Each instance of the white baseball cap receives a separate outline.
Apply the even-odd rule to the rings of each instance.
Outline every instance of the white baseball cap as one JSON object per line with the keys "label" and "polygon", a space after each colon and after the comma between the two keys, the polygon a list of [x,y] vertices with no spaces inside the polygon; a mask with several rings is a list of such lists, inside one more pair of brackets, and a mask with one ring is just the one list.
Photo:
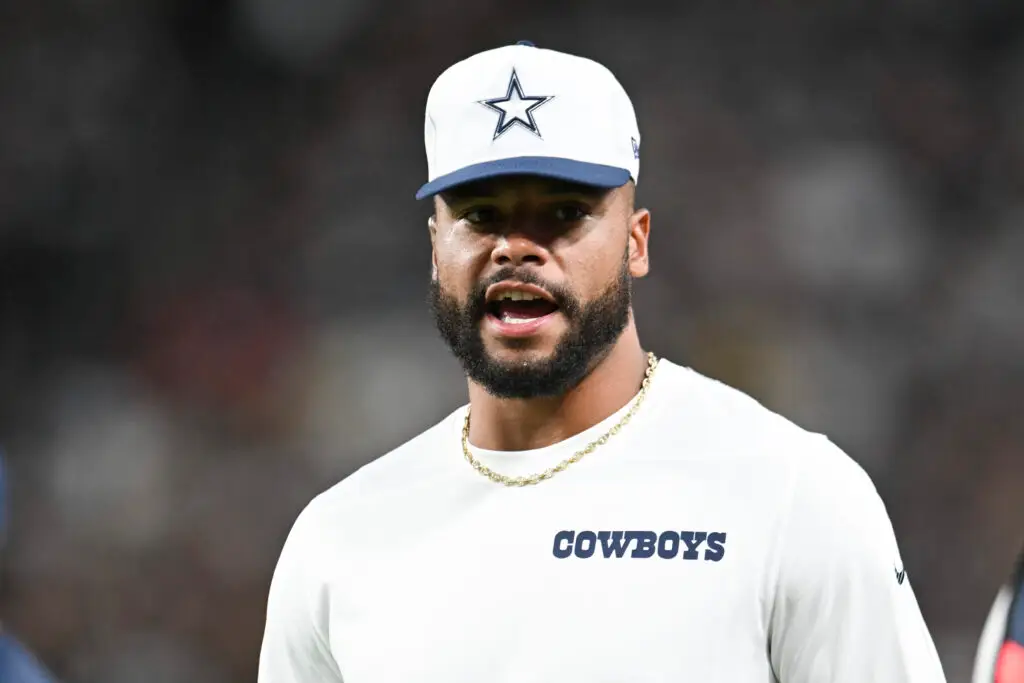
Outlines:
{"label": "white baseball cap", "polygon": [[640,136],[633,106],[623,87],[606,67],[590,59],[536,47],[530,42],[523,42],[479,53],[451,66],[438,77],[428,94],[425,117],[425,144],[429,181],[417,191],[419,200],[467,182],[506,175],[535,175],[613,189],[638,178]]}

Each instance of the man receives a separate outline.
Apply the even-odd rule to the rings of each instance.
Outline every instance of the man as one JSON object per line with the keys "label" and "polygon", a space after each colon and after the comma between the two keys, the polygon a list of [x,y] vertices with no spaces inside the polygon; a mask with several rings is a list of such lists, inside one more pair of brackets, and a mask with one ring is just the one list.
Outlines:
{"label": "man", "polygon": [[483,681],[691,681],[815,683],[936,683],[945,679],[902,562],[886,510],[864,471],[824,437],[806,432],[737,391],[643,350],[631,309],[631,280],[647,274],[651,214],[634,206],[640,139],[632,103],[614,75],[593,61],[521,43],[475,55],[446,70],[427,98],[425,132],[429,179],[416,196],[433,200],[431,302],[439,330],[468,375],[468,405],[314,499],[294,523],[278,563],[270,592],[259,674],[260,683],[479,683]]}
{"label": "man", "polygon": [[996,596],[981,634],[976,655],[972,683],[1024,683],[1024,553],[1022,553],[1012,576],[1001,588]]}
{"label": "man", "polygon": [[[0,683],[54,683],[54,680],[33,655],[12,635],[4,632],[2,624],[0,624]],[[6,531],[7,506],[6,497],[6,477],[3,457],[0,453],[0,546]]]}

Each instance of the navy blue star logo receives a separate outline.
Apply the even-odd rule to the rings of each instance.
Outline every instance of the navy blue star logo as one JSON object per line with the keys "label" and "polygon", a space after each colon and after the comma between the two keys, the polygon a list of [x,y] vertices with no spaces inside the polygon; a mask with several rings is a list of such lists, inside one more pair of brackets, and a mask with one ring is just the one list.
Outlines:
{"label": "navy blue star logo", "polygon": [[535,110],[553,98],[553,96],[525,96],[517,73],[513,68],[506,95],[502,97],[480,101],[479,103],[500,114],[493,137],[494,141],[517,124],[541,138],[539,129],[533,115]]}

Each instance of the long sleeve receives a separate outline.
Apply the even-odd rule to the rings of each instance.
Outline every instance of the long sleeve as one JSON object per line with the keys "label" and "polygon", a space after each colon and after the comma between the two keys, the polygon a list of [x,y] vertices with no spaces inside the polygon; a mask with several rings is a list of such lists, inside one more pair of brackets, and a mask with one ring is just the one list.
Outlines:
{"label": "long sleeve", "polygon": [[869,477],[860,467],[826,439],[816,438],[817,446],[799,459],[788,512],[781,531],[775,601],[772,615],[770,649],[773,669],[781,683],[862,683],[870,680],[891,683],[944,683],[945,679],[936,650],[902,563],[889,516]]}
{"label": "long sleeve", "polygon": [[274,573],[269,593],[265,628],[259,663],[258,683],[343,683],[339,668],[331,652],[327,636],[329,625],[329,608],[327,587],[320,577],[322,568],[317,565],[317,536],[309,506],[295,523],[284,545]]}

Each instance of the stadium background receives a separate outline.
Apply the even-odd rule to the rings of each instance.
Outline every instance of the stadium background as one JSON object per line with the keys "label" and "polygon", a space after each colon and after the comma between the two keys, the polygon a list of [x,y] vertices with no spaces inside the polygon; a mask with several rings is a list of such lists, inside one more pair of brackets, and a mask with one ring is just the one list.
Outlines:
{"label": "stadium background", "polygon": [[422,111],[428,87],[443,68],[473,52],[521,39],[594,57],[611,67],[634,98],[644,136],[640,199],[653,210],[653,275],[636,287],[641,334],[656,351],[748,391],[807,427],[827,432],[872,474],[891,511],[906,563],[952,682],[964,682],[984,615],[1024,538],[1024,275],[1024,4],[1013,0],[972,2],[685,3],[408,0],[71,0],[6,3],[0,15],[0,442],[9,454],[14,488],[0,617],[70,683],[230,683],[254,680],[268,580],[288,526],[308,498],[450,411],[465,395],[458,368],[434,333],[424,304],[428,271],[427,208],[411,198],[423,178]]}

